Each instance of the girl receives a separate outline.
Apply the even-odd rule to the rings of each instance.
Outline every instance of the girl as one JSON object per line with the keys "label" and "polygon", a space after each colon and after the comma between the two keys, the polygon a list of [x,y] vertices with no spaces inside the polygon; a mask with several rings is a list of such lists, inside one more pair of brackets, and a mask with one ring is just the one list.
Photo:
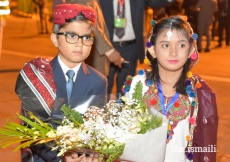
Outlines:
{"label": "girl", "polygon": [[124,87],[124,91],[129,98],[132,98],[132,95],[137,84],[142,84],[142,92],[143,98],[147,103],[149,107],[153,107],[169,119],[166,141],[167,144],[165,158],[165,162],[179,162],[192,160],[195,162],[207,161],[216,162],[216,154],[215,150],[216,146],[217,130],[217,126],[218,122],[215,95],[212,89],[198,76],[193,74],[189,71],[198,60],[198,55],[196,47],[196,40],[198,36],[194,33],[186,17],[178,16],[173,16],[168,18],[158,21],[160,22],[152,21],[153,29],[150,41],[146,43],[147,49],[147,57],[150,61],[152,67],[152,71],[139,71],[137,76],[133,77],[131,85],[129,85],[130,79]]}

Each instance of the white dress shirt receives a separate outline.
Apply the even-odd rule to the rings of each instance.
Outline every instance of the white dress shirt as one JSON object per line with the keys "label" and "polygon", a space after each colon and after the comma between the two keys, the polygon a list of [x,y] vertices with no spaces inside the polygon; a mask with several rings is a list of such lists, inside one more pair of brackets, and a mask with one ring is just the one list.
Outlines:
{"label": "white dress shirt", "polygon": [[77,75],[80,67],[82,63],[79,64],[75,67],[71,69],[67,66],[66,66],[62,60],[61,61],[59,54],[58,56],[58,61],[61,67],[63,72],[65,75],[66,81],[68,81],[68,76],[66,74],[68,70],[72,70],[76,73],[75,74],[73,78],[73,82],[75,82],[76,78]]}
{"label": "white dress shirt", "polygon": [[[132,23],[132,18],[130,4],[130,0],[125,0],[125,17],[127,22],[125,30],[125,35],[120,39],[116,36],[115,31],[114,29],[113,43],[114,42],[127,41],[136,39],[135,36],[135,35]],[[113,0],[114,12],[114,18],[117,17],[118,0]]]}

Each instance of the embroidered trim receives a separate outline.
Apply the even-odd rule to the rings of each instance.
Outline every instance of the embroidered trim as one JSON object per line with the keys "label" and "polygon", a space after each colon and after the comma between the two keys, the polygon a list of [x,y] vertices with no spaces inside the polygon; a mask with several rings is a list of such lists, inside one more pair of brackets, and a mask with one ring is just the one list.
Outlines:
{"label": "embroidered trim", "polygon": [[46,81],[41,74],[37,71],[36,67],[30,64],[31,67],[33,71],[36,75],[38,78],[46,88],[50,94],[53,99],[57,98],[56,97],[56,94],[53,92],[51,87]]}
{"label": "embroidered trim", "polygon": [[130,75],[129,74],[126,78],[126,82],[125,80],[124,84],[122,88],[122,92],[125,93],[129,91],[130,89],[130,87],[133,77]]}
{"label": "embroidered trim", "polygon": [[51,110],[55,99],[56,97],[56,86],[53,78],[52,69],[50,62],[48,59],[36,58],[37,59],[33,60],[26,65],[21,71],[20,73],[23,78],[28,85],[31,89],[40,102],[44,109],[47,113],[49,115],[51,114]]}
{"label": "embroidered trim", "polygon": [[[177,125],[179,121],[184,120],[188,115],[190,111],[190,103],[188,97],[180,94],[178,98],[166,115],[169,120],[168,127],[167,138],[166,143],[167,143],[171,140],[174,133],[173,130]],[[163,114],[162,108],[160,103],[160,99],[158,95],[158,93],[157,86],[153,84],[151,85],[148,84],[149,82],[150,81],[146,81],[146,85],[150,88],[144,93],[143,98],[147,103],[149,107],[155,106],[153,107],[158,111]],[[173,98],[169,98],[169,102]]]}
{"label": "embroidered trim", "polygon": [[51,111],[46,102],[42,97],[38,90],[33,84],[29,78],[28,75],[26,75],[25,71],[22,70],[20,73],[23,78],[33,92],[36,96],[44,108],[44,109],[47,113],[49,116],[51,113]]}
{"label": "embroidered trim", "polygon": [[[196,122],[198,111],[198,96],[196,95],[193,100],[193,103],[190,105],[194,106],[194,109],[192,117],[189,120],[190,125],[191,123],[189,137],[188,142],[188,146],[191,147],[192,147],[193,140],[193,136],[194,130],[196,126]],[[193,77],[190,78],[191,82],[192,88],[195,92],[195,94],[197,94],[197,90],[195,86],[196,79],[197,81],[198,79],[193,76]]]}

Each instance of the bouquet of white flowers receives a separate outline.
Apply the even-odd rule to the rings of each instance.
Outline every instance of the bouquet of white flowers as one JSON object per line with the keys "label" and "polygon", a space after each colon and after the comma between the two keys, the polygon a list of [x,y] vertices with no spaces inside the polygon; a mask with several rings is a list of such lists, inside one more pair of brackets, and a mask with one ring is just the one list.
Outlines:
{"label": "bouquet of white flowers", "polygon": [[[99,160],[102,161],[106,156],[106,161],[110,162],[120,157],[121,159],[133,161],[157,161],[161,161],[164,156],[164,153],[166,144],[167,120],[162,116],[159,117],[159,113],[153,111],[155,109],[148,109],[146,103],[139,98],[134,96],[133,100],[129,101],[126,97],[122,96],[118,101],[111,100],[102,108],[91,105],[83,115],[67,106],[63,105],[61,109],[64,115],[64,117],[55,130],[52,125],[44,122],[34,115],[33,113],[29,112],[29,118],[19,114],[16,115],[28,125],[21,125],[13,122],[7,121],[7,123],[0,131],[0,147],[4,148],[17,142],[21,142],[21,144],[14,149],[17,150],[28,147],[32,144],[38,144],[47,143],[54,150],[59,149],[58,157],[69,151],[75,151],[79,152],[85,149],[84,153],[90,150],[99,154]],[[154,148],[149,151],[149,147],[154,147],[158,153],[154,155]]]}

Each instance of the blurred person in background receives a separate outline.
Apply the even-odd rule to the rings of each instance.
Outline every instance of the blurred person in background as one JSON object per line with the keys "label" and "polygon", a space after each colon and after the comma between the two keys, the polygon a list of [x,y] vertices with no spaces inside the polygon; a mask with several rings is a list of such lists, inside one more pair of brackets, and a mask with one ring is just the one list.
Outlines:
{"label": "blurred person in background", "polygon": [[229,46],[230,44],[230,1],[228,0],[219,0],[218,3],[218,37],[219,35],[218,43],[217,47],[222,47],[223,36],[223,32],[225,29],[225,40],[226,46]]}
{"label": "blurred person in background", "polygon": [[183,13],[182,5],[183,1],[184,0],[176,0],[170,4],[165,8],[168,15],[168,16],[175,15],[182,15]]}
{"label": "blurred person in background", "polygon": [[114,85],[114,80],[116,75],[116,93],[122,93],[122,87],[125,81],[127,75],[131,75],[134,76],[136,72],[137,62],[138,59],[142,64],[145,56],[144,53],[144,38],[143,34],[144,30],[143,28],[144,18],[144,12],[147,7],[155,8],[159,8],[166,7],[173,0],[112,0],[100,0],[100,4],[103,12],[104,17],[109,33],[110,39],[115,49],[119,51],[121,55],[127,63],[126,66],[122,66],[122,68],[118,68],[115,64],[111,63],[109,72],[108,81],[108,93],[111,93]]}
{"label": "blurred person in background", "polygon": [[[211,28],[212,37],[212,41],[216,40],[215,39],[215,36],[218,36],[218,9],[214,14],[214,20],[212,24],[212,30]],[[218,0],[217,1],[218,3]]]}
{"label": "blurred person in background", "polygon": [[38,33],[43,34],[48,34],[49,32],[49,19],[50,17],[48,8],[47,4],[48,6],[47,0],[32,0],[32,2],[36,4],[39,9],[39,13],[40,25],[40,32]]}
{"label": "blurred person in background", "polygon": [[199,0],[196,6],[196,10],[200,11],[199,12],[198,17],[198,52],[201,52],[202,50],[202,38],[203,34],[205,35],[206,39],[206,47],[204,51],[205,52],[210,52],[211,36],[211,26],[213,21],[215,21],[214,13],[218,10],[217,4],[217,0]]}
{"label": "blurred person in background", "polygon": [[195,8],[195,7],[198,2],[198,0],[184,0],[182,6],[182,7],[184,10],[184,16],[185,14],[188,18],[188,23],[189,21],[195,33],[196,32],[197,34],[197,26],[198,22],[196,21],[198,21],[197,16],[198,18],[198,12]]}

